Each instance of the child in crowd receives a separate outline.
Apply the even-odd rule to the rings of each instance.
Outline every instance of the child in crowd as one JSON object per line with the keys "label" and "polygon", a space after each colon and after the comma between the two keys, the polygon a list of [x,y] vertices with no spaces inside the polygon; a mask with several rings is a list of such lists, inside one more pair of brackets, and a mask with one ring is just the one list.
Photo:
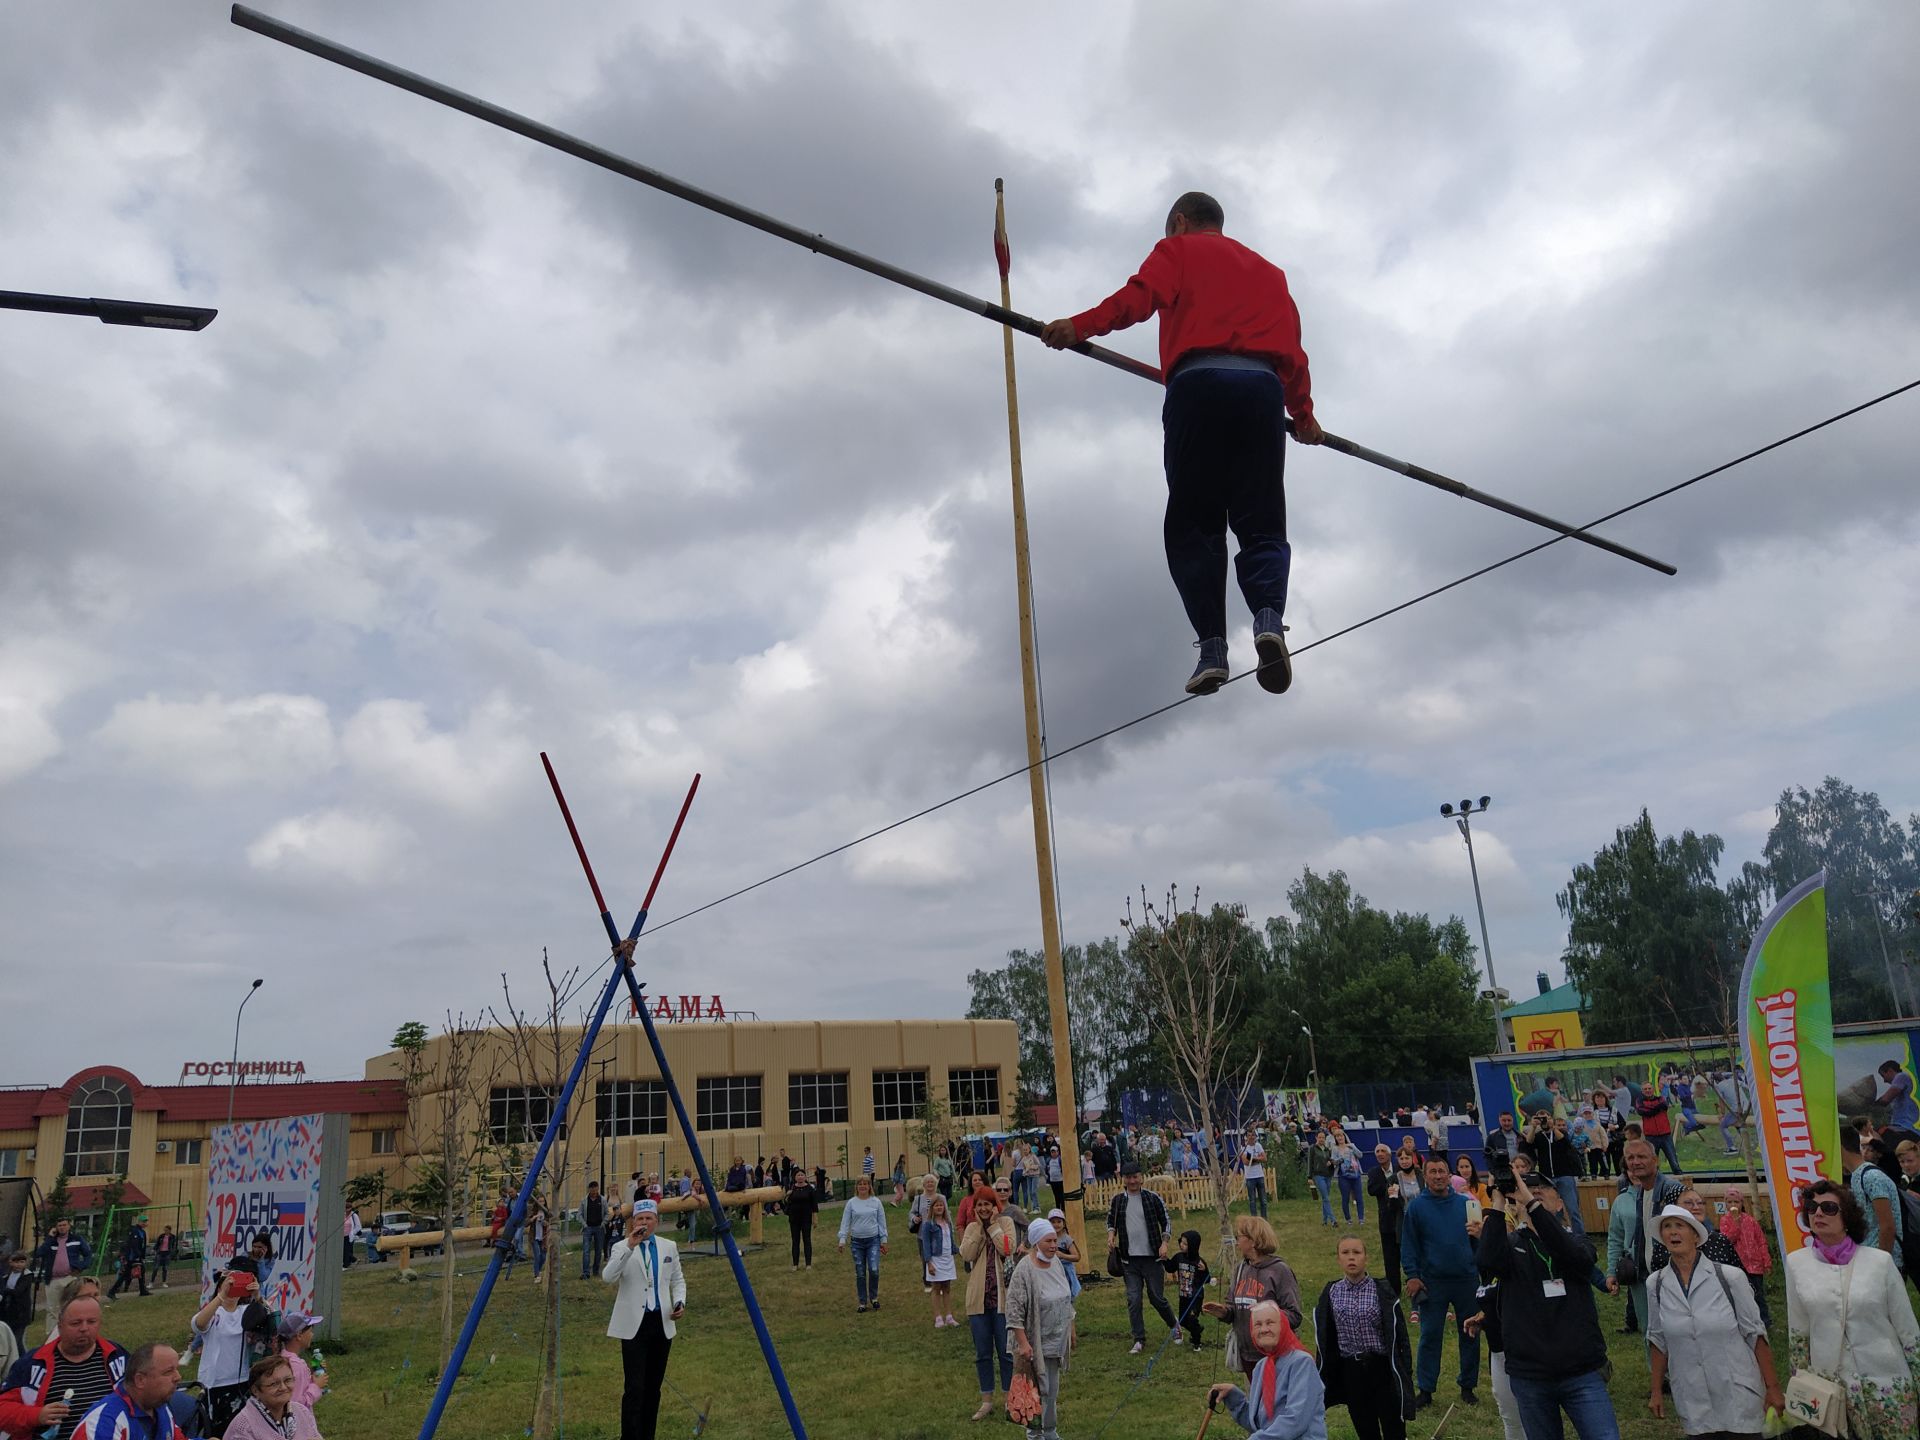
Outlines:
{"label": "child in crowd", "polygon": [[1337,1258],[1342,1277],[1327,1284],[1314,1308],[1313,1321],[1326,1405],[1345,1404],[1359,1440],[1404,1440],[1407,1422],[1413,1418],[1415,1402],[1410,1340],[1406,1319],[1389,1284],[1368,1275],[1365,1240],[1350,1233],[1337,1242]]}
{"label": "child in crowd", "polygon": [[[1202,1345],[1200,1315],[1206,1287],[1211,1281],[1210,1270],[1201,1252],[1202,1237],[1198,1231],[1188,1230],[1180,1235],[1181,1249],[1164,1261],[1167,1272],[1177,1278],[1178,1302],[1177,1313],[1187,1335],[1187,1342],[1197,1351]],[[1176,1345],[1181,1341],[1177,1332],[1174,1338]]]}
{"label": "child in crowd", "polygon": [[1062,1265],[1068,1278],[1071,1297],[1077,1300],[1082,1288],[1077,1272],[1078,1253],[1068,1229],[1066,1213],[1056,1207],[1048,1212],[1047,1218],[1055,1233],[1057,1241],[1057,1259]]}
{"label": "child in crowd", "polygon": [[950,1288],[956,1276],[954,1235],[945,1197],[935,1193],[930,1210],[917,1232],[926,1285],[932,1297],[934,1329],[959,1324],[951,1312]]}

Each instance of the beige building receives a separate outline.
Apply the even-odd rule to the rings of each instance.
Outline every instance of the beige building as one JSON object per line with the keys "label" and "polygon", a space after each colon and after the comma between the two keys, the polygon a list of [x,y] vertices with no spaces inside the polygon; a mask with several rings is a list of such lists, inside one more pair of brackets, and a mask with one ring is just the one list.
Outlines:
{"label": "beige building", "polygon": [[[783,1150],[808,1168],[821,1164],[836,1179],[858,1174],[867,1145],[883,1180],[902,1153],[912,1174],[930,1163],[913,1138],[916,1119],[930,1099],[946,1109],[953,1135],[1003,1131],[1010,1121],[1018,1080],[1017,1026],[1006,1020],[902,1021],[747,1021],[690,1019],[656,1022],[656,1031],[716,1182],[734,1158],[774,1160]],[[582,1030],[562,1029],[556,1066],[552,1038],[537,1037],[524,1053],[508,1033],[494,1029],[434,1037],[412,1061],[416,1099],[399,1147],[409,1167],[440,1153],[442,1128],[450,1110],[463,1166],[514,1179],[551,1116],[552,1099],[582,1041]],[[690,1152],[641,1024],[631,1018],[602,1028],[569,1113],[564,1171],[551,1161],[562,1203],[576,1202],[589,1178],[623,1182],[633,1173],[660,1174],[691,1166]],[[367,1062],[366,1077],[371,1083],[408,1081],[410,1056],[394,1050]],[[450,1094],[448,1075],[461,1082]]]}

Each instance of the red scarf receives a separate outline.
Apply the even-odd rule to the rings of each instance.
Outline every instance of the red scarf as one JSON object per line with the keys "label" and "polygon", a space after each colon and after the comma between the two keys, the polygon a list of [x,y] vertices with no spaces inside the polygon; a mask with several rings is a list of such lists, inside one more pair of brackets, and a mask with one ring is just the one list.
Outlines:
{"label": "red scarf", "polygon": [[1306,1348],[1296,1335],[1287,1315],[1283,1310],[1280,1315],[1280,1335],[1273,1349],[1260,1351],[1265,1363],[1265,1371],[1256,1405],[1255,1418],[1263,1421],[1272,1420],[1276,1400],[1278,1360],[1289,1353],[1297,1351],[1304,1352]]}

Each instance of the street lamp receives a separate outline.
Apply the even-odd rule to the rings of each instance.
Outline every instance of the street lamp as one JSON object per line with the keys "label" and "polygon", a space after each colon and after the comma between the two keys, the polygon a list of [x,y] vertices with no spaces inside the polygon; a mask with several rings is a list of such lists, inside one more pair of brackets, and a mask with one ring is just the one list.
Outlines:
{"label": "street lamp", "polygon": [[229,1100],[227,1116],[227,1126],[232,1127],[238,1074],[237,1068],[241,1017],[246,1005],[264,982],[262,978],[255,978],[237,1009],[232,1063],[229,1072]]}
{"label": "street lamp", "polygon": [[1469,816],[1474,813],[1483,813],[1490,807],[1491,797],[1482,795],[1477,805],[1470,799],[1462,800],[1457,808],[1449,803],[1443,803],[1439,810],[1443,818],[1453,818],[1466,843],[1469,858],[1484,953],[1486,957],[1490,991],[1494,992],[1495,1004],[1496,1039],[1499,1052],[1506,1053],[1511,1048],[1499,1014],[1498,985],[1495,976],[1473,846]]}
{"label": "street lamp", "polygon": [[219,314],[216,309],[199,307],[87,297],[75,297],[0,290],[0,308],[48,313],[92,316],[107,324],[138,327],[198,331],[204,329]]}
{"label": "street lamp", "polygon": [[[1875,921],[1876,929],[1888,981],[1891,1000],[1897,1011],[1902,1003],[1895,982],[1895,974],[1887,944],[1879,906],[1881,900],[1891,898],[1898,899],[1897,892],[1876,890],[1866,891]],[[1909,997],[1907,1002],[1909,1014],[1920,1012],[1920,1007],[1915,1006],[1912,997],[1912,981],[1909,975],[1908,982]],[[1903,972],[1905,968],[1905,958],[1903,953]]]}

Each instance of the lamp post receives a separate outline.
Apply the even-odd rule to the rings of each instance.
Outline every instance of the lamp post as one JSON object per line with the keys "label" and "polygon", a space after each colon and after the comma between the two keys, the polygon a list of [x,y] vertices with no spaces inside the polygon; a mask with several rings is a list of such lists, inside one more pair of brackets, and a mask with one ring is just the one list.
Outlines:
{"label": "lamp post", "polygon": [[1486,957],[1489,988],[1494,994],[1497,1049],[1501,1053],[1507,1053],[1511,1047],[1499,1015],[1498,986],[1495,975],[1473,845],[1469,816],[1474,813],[1483,813],[1490,807],[1491,797],[1482,795],[1476,805],[1471,799],[1463,800],[1457,808],[1449,803],[1443,803],[1439,810],[1443,818],[1453,818],[1467,846],[1484,953]]}
{"label": "lamp post", "polygon": [[198,331],[207,327],[219,312],[211,308],[87,297],[78,297],[0,290],[0,308],[95,317],[105,324],[138,327]]}
{"label": "lamp post", "polygon": [[[1900,994],[1895,982],[1895,974],[1886,940],[1879,904],[1883,898],[1898,898],[1895,892],[1872,890],[1866,892],[1875,921],[1878,940],[1888,981],[1891,1000],[1897,1011],[1901,1004]],[[1912,996],[1912,980],[1908,976],[1908,1014],[1917,1013]],[[1903,952],[1903,972],[1905,968],[1905,957]]]}
{"label": "lamp post", "polygon": [[263,978],[255,978],[236,1011],[236,1019],[232,1062],[229,1071],[229,1101],[227,1115],[227,1126],[232,1127],[238,1075],[237,1068],[241,1017],[247,1004],[263,983]]}
{"label": "lamp post", "polygon": [[1309,1062],[1310,1066],[1309,1075],[1316,1089],[1318,1085],[1317,1055],[1314,1036],[1310,1027],[1303,1023],[1300,1030],[1307,1038],[1309,1046]]}

